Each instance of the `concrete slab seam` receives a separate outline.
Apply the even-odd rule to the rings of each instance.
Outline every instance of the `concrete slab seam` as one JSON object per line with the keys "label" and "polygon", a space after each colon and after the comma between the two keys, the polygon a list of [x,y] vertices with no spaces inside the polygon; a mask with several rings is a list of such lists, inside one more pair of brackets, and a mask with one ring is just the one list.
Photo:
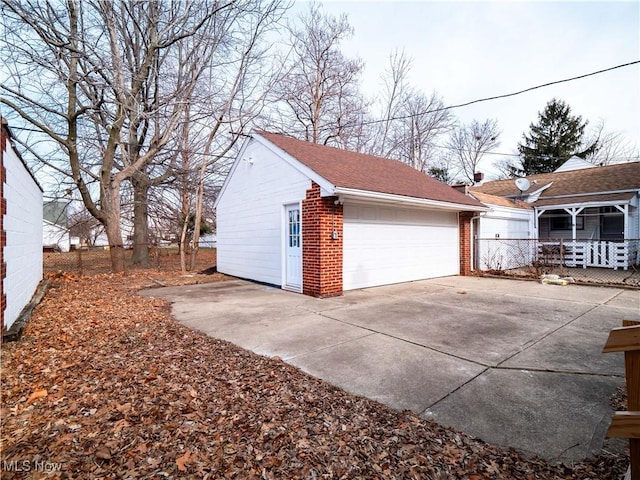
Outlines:
{"label": "concrete slab seam", "polygon": [[421,416],[426,415],[427,411],[431,409],[436,405],[452,395],[477,378],[482,375],[486,372],[491,370],[491,367],[486,367],[479,373],[460,385],[456,388],[429,405],[422,411],[418,414]]}
{"label": "concrete slab seam", "polygon": [[561,329],[566,327],[575,321],[581,318],[594,310],[600,306],[599,304],[595,304],[592,308],[574,318],[571,319],[565,323],[562,324],[538,338],[538,339],[526,343],[523,348],[506,358],[497,364],[495,368],[499,367],[507,361],[531,348],[544,340]]}
{"label": "concrete slab seam", "polygon": [[288,357],[281,358],[286,361],[294,359],[319,352],[341,345],[352,342],[352,341],[357,340],[371,336],[376,334],[372,332],[361,336],[355,337],[323,347],[295,355]]}
{"label": "concrete slab seam", "polygon": [[495,367],[488,367],[492,370],[513,371],[518,371],[540,373],[548,373],[585,376],[597,377],[612,378],[623,379],[625,378],[624,374],[615,374],[583,372],[578,371],[562,370],[555,370],[540,368],[506,367],[508,366],[497,366]]}
{"label": "concrete slab seam", "polygon": [[344,324],[357,327],[390,338],[397,340],[429,350],[454,358],[478,365],[487,368],[491,366],[481,362],[456,355],[438,349],[431,346],[424,345],[404,338],[393,335],[367,327],[332,317],[323,313],[319,313],[319,315],[331,320],[337,321]]}
{"label": "concrete slab seam", "polygon": [[604,302],[603,305],[608,305],[609,303],[610,302],[620,296],[626,290],[620,290],[620,291]]}

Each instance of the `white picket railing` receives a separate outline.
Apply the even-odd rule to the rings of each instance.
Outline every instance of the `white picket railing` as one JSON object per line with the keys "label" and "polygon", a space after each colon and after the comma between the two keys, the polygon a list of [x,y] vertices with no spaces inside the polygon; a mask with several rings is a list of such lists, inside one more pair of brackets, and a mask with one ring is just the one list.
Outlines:
{"label": "white picket railing", "polygon": [[638,263],[640,253],[639,240],[621,241],[616,242],[603,240],[593,241],[541,241],[538,245],[538,258],[548,264],[562,264],[568,267],[580,267],[584,268],[593,267],[619,269],[627,270],[631,265]]}

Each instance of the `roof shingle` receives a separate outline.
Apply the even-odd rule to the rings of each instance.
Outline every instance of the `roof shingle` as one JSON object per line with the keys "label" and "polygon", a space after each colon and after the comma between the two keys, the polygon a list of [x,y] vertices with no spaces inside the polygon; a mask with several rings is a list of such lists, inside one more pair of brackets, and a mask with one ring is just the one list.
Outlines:
{"label": "roof shingle", "polygon": [[466,205],[478,207],[482,204],[447,185],[398,161],[344,150],[338,148],[307,142],[280,134],[259,131],[258,134],[287,153],[337,187],[390,194]]}
{"label": "roof shingle", "polygon": [[500,196],[492,195],[475,191],[468,192],[475,198],[481,202],[486,204],[490,204],[502,206],[511,208],[528,209],[534,209],[531,205],[523,201],[515,199],[510,199]]}
{"label": "roof shingle", "polygon": [[[640,190],[640,161],[578,170],[532,175],[526,177],[531,183],[531,187],[526,193],[531,193],[550,183],[553,184],[542,192],[536,205],[541,201],[550,197],[575,195],[576,196],[599,192],[609,192],[623,190]],[[488,182],[472,189],[473,191],[500,196],[509,196],[520,195],[520,191],[516,187],[513,179]]]}

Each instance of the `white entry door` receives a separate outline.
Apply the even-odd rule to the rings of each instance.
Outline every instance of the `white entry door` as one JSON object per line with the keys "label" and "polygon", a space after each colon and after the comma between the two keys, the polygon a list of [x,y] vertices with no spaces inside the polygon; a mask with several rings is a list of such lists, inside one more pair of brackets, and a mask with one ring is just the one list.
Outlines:
{"label": "white entry door", "polygon": [[296,291],[301,291],[302,277],[302,260],[301,237],[301,221],[300,208],[298,204],[285,206],[285,219],[286,223],[285,236],[285,283],[284,287]]}

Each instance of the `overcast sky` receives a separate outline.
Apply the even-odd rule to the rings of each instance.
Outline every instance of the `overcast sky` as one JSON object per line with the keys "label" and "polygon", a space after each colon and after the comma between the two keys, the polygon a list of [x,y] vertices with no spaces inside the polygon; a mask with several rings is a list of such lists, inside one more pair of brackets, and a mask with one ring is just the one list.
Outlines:
{"label": "overcast sky", "polygon": [[[346,56],[361,58],[366,63],[361,86],[368,95],[374,95],[380,87],[380,77],[390,53],[396,48],[403,49],[413,60],[411,82],[427,93],[437,91],[448,105],[514,92],[533,86],[584,74],[640,59],[640,1],[616,2],[543,2],[539,1],[521,2],[433,2],[323,1],[323,10],[336,15],[345,12],[355,30],[354,37],[341,45]],[[462,122],[496,118],[502,131],[499,152],[514,153],[522,135],[552,97],[560,98],[569,104],[573,112],[594,123],[604,120],[608,130],[620,132],[636,145],[640,145],[640,64],[631,66],[579,80],[540,89],[511,98],[492,101],[453,110]],[[292,14],[306,9],[308,5],[300,1],[294,8]]]}

